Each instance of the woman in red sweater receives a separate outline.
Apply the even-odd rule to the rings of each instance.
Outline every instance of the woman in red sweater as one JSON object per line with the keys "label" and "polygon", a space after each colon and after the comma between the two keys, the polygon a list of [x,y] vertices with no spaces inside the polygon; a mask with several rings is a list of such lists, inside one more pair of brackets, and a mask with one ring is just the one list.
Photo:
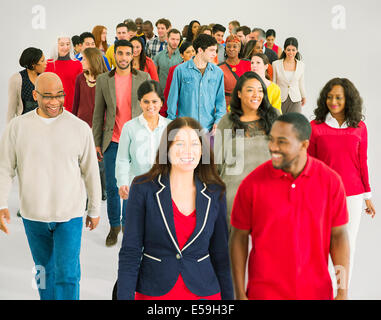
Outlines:
{"label": "woman in red sweater", "polygon": [[64,105],[66,111],[72,112],[73,98],[74,100],[75,82],[78,74],[82,73],[82,67],[81,62],[75,59],[72,52],[72,46],[70,37],[63,36],[58,38],[57,45],[53,48],[53,52],[50,59],[47,62],[46,72],[52,72],[57,74],[60,78],[63,84],[63,87],[66,95]]}
{"label": "woman in red sweater", "polygon": [[134,37],[129,41],[132,43],[133,47],[133,66],[136,70],[140,70],[149,73],[150,76],[152,80],[159,81],[159,79],[156,67],[152,59],[146,56],[145,51],[140,38],[138,37]]}
{"label": "woman in red sweater", "polygon": [[350,264],[349,281],[352,270],[356,239],[359,228],[364,199],[366,207],[365,212],[373,217],[375,214],[375,209],[371,199],[371,191],[369,182],[367,160],[367,127],[363,121],[362,104],[362,100],[358,91],[350,80],[343,78],[334,78],[327,83],[321,91],[317,103],[318,107],[314,110],[315,118],[311,123],[312,129],[310,144],[308,151],[310,155],[323,161],[333,169],[341,176],[346,192],[349,217],[348,230],[350,245]]}

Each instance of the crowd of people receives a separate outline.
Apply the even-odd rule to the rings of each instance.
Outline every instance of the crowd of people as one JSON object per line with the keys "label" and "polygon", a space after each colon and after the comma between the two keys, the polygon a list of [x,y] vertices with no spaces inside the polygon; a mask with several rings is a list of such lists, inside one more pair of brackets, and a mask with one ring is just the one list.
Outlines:
{"label": "crowd of people", "polygon": [[[23,70],[10,77],[7,123],[0,142],[0,229],[7,234],[10,217],[7,200],[16,172],[19,180],[20,212],[34,263],[45,268],[45,288],[39,287],[40,299],[79,299],[80,253],[84,214],[87,210],[86,226],[93,230],[99,224],[101,201],[107,201],[107,214],[110,230],[105,239],[105,246],[116,246],[121,230],[123,235],[119,258],[118,276],[113,293],[115,299],[153,300],[158,299],[347,299],[354,258],[356,240],[364,204],[366,213],[373,217],[376,211],[372,202],[367,163],[367,128],[363,120],[362,98],[352,81],[345,78],[330,79],[321,90],[311,123],[301,112],[306,100],[304,67],[297,38],[288,37],[282,47],[276,43],[276,31],[242,26],[234,19],[227,28],[220,24],[203,25],[194,19],[180,31],[164,18],[156,20],[156,36],[152,22],[138,17],[116,24],[114,43],[107,44],[107,27],[99,25],[76,36],[59,36],[48,59],[40,49],[29,47],[22,52],[19,62]],[[338,271],[335,279],[331,279],[328,268],[329,256]],[[337,292],[334,296],[333,282],[337,282]]]}

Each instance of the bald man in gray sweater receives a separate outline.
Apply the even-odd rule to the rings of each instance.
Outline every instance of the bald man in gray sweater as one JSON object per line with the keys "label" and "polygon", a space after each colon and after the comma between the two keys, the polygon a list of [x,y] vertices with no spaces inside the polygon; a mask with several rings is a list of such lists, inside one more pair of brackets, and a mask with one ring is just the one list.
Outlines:
{"label": "bald man in gray sweater", "polygon": [[0,142],[0,230],[9,233],[6,223],[11,222],[7,202],[13,179],[17,172],[19,184],[20,209],[29,245],[37,269],[36,280],[41,300],[75,300],[79,298],[80,264],[79,258],[84,214],[86,210],[86,199],[88,195],[88,212],[85,225],[92,230],[98,225],[101,199],[101,187],[95,147],[92,132],[88,124],[63,109],[63,105],[65,96],[60,78],[54,73],[43,73],[37,79],[33,95],[38,104],[38,109],[13,119],[6,128]]}

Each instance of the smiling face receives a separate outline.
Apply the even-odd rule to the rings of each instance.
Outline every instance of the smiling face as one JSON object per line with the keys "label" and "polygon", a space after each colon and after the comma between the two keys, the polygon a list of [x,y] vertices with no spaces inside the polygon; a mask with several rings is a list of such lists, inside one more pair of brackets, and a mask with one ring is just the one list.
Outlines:
{"label": "smiling face", "polygon": [[257,56],[253,56],[251,60],[251,71],[255,72],[263,78],[265,77],[265,74],[268,67],[268,65],[265,65],[262,59],[263,58],[261,58]]}
{"label": "smiling face", "polygon": [[274,168],[282,170],[286,172],[292,172],[294,167],[297,167],[300,159],[303,154],[305,154],[308,146],[308,140],[304,141],[300,141],[294,128],[292,124],[280,121],[275,121],[272,127],[271,131],[269,135],[269,149],[271,156],[272,163]]}
{"label": "smiling face", "polygon": [[292,45],[288,45],[284,50],[287,58],[291,59],[295,59],[295,57],[298,51],[296,47]]}
{"label": "smiling face", "polygon": [[162,101],[156,92],[153,91],[148,93],[143,96],[140,102],[140,105],[143,111],[143,116],[147,119],[157,118],[159,114],[159,112],[162,106]]}
{"label": "smiling face", "polygon": [[224,32],[220,31],[218,31],[213,34],[213,35],[219,45],[220,44],[223,42]]}
{"label": "smiling face", "polygon": [[167,38],[167,34],[168,30],[166,26],[164,24],[160,24],[160,22],[157,26],[157,32],[160,39],[164,39]]}
{"label": "smiling face", "polygon": [[239,53],[241,48],[241,44],[238,42],[232,41],[228,41],[230,42],[226,43],[226,53],[229,58],[232,59],[238,58]]}
{"label": "smiling face", "polygon": [[131,41],[131,42],[133,46],[133,56],[135,57],[139,57],[142,51],[142,45],[140,41],[138,40],[135,40]]}
{"label": "smiling face", "polygon": [[48,118],[53,118],[57,116],[63,112],[64,96],[63,86],[59,77],[55,74],[49,72],[40,75],[36,83],[36,87],[33,93],[33,97],[37,102],[40,110],[39,114],[43,117]]}
{"label": "smiling face", "polygon": [[169,148],[169,152],[168,157],[172,167],[172,170],[177,170],[185,172],[193,171],[198,165],[200,161],[202,153],[202,148],[199,136],[195,130],[189,127],[183,127],[176,131],[176,134]]}
{"label": "smiling face", "polygon": [[115,61],[118,69],[123,70],[125,70],[130,67],[130,64],[133,58],[133,55],[131,47],[127,46],[118,46],[115,53]]}
{"label": "smiling face", "polygon": [[70,38],[60,38],[58,41],[58,53],[59,57],[63,57],[69,54],[71,46],[71,42]]}
{"label": "smiling face", "polygon": [[185,50],[183,54],[180,54],[184,61],[185,62],[191,59],[195,56],[195,51],[192,45],[190,46]]}
{"label": "smiling face", "polygon": [[334,85],[327,95],[326,104],[332,116],[336,118],[337,117],[345,118],[345,93],[344,88],[340,85]]}
{"label": "smiling face", "polygon": [[264,95],[262,85],[257,79],[253,78],[245,81],[242,87],[242,91],[238,91],[238,96],[241,101],[241,107],[244,113],[250,112],[258,110],[258,109],[262,102]]}

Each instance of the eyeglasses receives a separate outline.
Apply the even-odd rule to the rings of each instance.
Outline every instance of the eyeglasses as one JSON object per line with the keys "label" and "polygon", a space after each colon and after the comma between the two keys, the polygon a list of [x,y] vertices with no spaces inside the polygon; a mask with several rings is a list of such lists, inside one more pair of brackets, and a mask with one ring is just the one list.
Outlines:
{"label": "eyeglasses", "polygon": [[42,98],[43,100],[48,101],[53,101],[55,99],[59,100],[63,100],[65,98],[66,94],[63,92],[62,94],[54,96],[44,95],[39,92],[36,90],[35,90]]}

